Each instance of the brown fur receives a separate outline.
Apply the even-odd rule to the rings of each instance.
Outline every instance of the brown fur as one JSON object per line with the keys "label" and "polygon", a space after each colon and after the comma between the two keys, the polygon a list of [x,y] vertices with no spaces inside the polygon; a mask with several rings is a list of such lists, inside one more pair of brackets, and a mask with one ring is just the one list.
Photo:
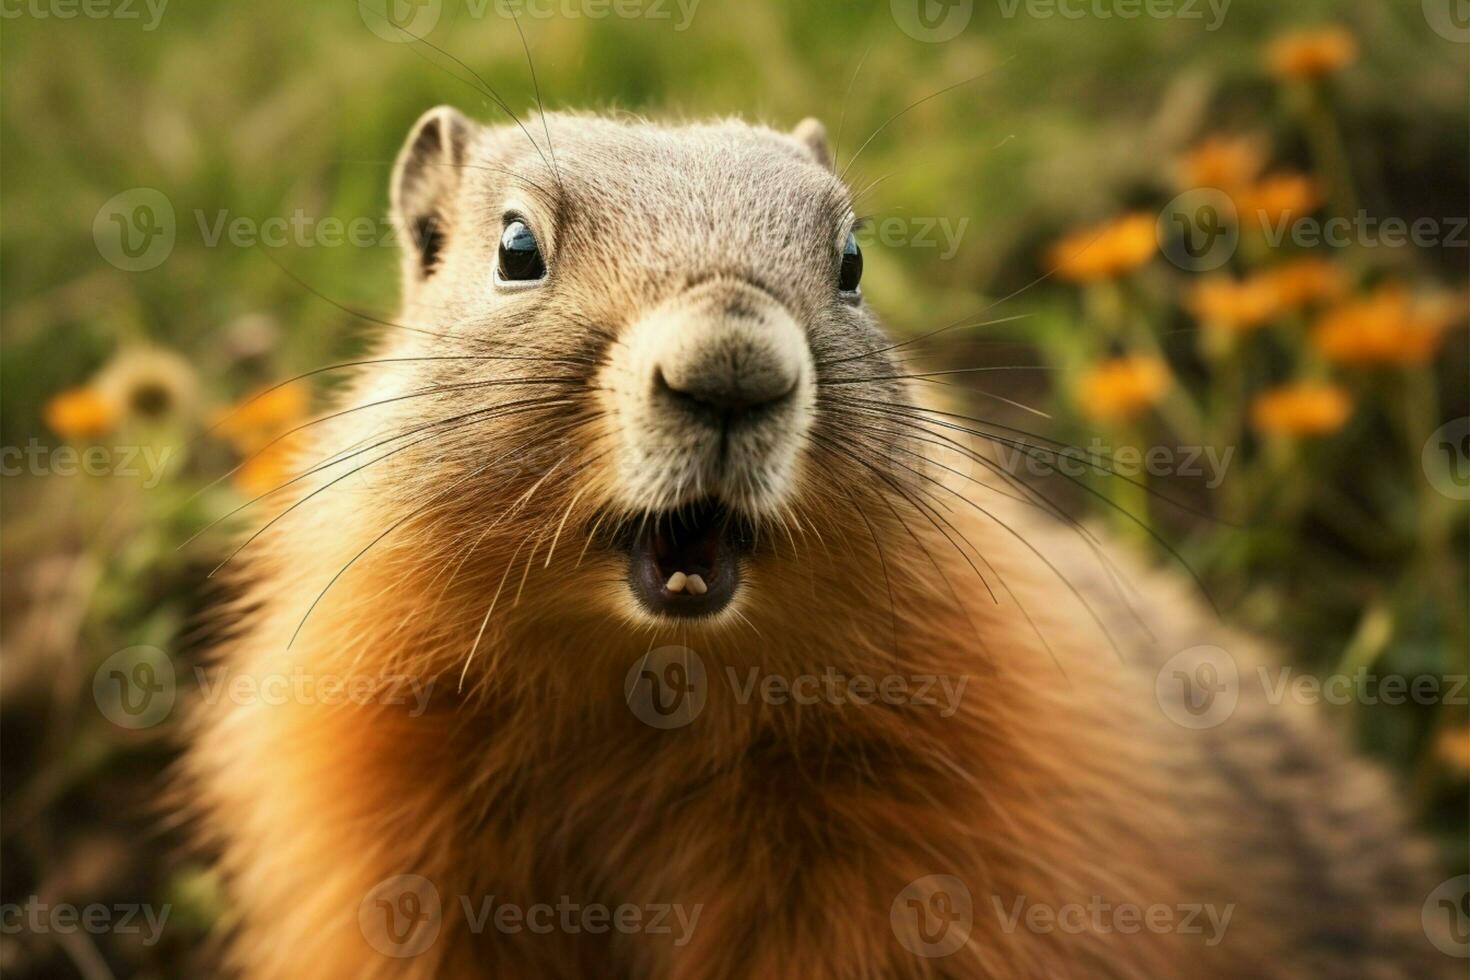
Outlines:
{"label": "brown fur", "polygon": [[[1180,583],[1135,567],[1111,569],[1086,537],[950,446],[954,430],[904,427],[888,407],[921,397],[896,380],[830,382],[902,373],[867,310],[831,303],[829,282],[847,196],[811,143],[737,123],[677,128],[563,115],[549,118],[551,153],[538,124],[489,131],[441,109],[416,129],[394,181],[398,221],[443,235],[443,250],[427,275],[406,249],[404,327],[386,331],[381,358],[502,357],[367,365],[340,406],[378,405],[315,424],[304,467],[469,412],[503,408],[346,457],[268,499],[275,523],[230,566],[241,584],[240,636],[219,653],[228,676],[308,672],[378,680],[404,673],[435,682],[427,712],[394,705],[214,704],[201,707],[188,772],[239,911],[229,961],[248,977],[494,976],[699,978],[1424,976],[1446,964],[1420,931],[1418,907],[1432,885],[1420,852],[1405,844],[1383,780],[1327,743],[1313,720],[1242,685],[1241,704],[1225,725],[1197,732],[1174,725],[1154,701],[1154,672],[1169,655],[1205,642],[1227,647],[1247,676],[1261,654],[1210,620]],[[807,328],[819,393],[791,483],[751,502],[766,518],[733,610],[699,624],[653,621],[628,597],[623,564],[591,532],[640,506],[625,497],[617,350],[632,322],[698,283],[754,282]],[[952,718],[927,705],[739,704],[724,676],[754,665],[764,673],[929,674],[969,680]],[[654,934],[472,931],[457,900],[494,895],[500,901],[702,906],[689,943]],[[1087,903],[1094,895],[1113,903],[1235,905],[1224,940],[1211,947],[1196,933],[1007,930],[998,906]],[[664,731],[642,723],[624,700],[628,669],[665,643],[696,650],[712,678],[704,711],[689,725]],[[973,896],[974,925],[965,947],[943,958],[917,957],[900,943],[889,910],[907,884],[931,873],[958,876]],[[412,958],[385,957],[365,939],[358,912],[380,881],[408,873],[431,881],[443,907],[436,941]],[[554,277],[537,295],[496,295],[488,280],[507,196],[536,209]]]}

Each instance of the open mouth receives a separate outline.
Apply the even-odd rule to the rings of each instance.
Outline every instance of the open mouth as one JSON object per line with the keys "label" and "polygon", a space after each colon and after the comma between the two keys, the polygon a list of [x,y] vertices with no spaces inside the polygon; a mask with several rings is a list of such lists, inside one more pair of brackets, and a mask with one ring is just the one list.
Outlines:
{"label": "open mouth", "polygon": [[624,542],[629,554],[629,583],[642,604],[651,612],[677,617],[696,618],[716,614],[732,600],[739,584],[740,556],[747,550],[751,539],[744,521],[717,500],[708,498],[667,513],[654,514],[629,522]]}

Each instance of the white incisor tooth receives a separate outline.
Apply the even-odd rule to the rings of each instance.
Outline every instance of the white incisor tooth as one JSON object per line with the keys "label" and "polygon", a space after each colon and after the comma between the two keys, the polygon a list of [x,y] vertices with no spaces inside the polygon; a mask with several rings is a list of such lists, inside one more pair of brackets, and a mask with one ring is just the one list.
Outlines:
{"label": "white incisor tooth", "polygon": [[[673,574],[668,580],[666,584],[666,589],[672,593],[679,593],[685,591],[686,585],[690,583],[690,578],[681,571]],[[699,592],[704,592],[704,586],[701,580]]]}
{"label": "white incisor tooth", "polygon": [[707,591],[707,586],[702,577],[697,574],[687,575],[686,585],[689,592],[696,596],[705,594]]}

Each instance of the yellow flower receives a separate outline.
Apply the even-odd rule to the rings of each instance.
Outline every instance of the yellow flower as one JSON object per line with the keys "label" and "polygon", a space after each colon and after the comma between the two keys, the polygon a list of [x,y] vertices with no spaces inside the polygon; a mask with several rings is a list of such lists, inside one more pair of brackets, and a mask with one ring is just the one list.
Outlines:
{"label": "yellow flower", "polygon": [[1311,212],[1321,204],[1323,195],[1315,180],[1309,176],[1295,172],[1283,171],[1267,175],[1258,181],[1235,190],[1231,195],[1242,225],[1252,227],[1252,222],[1262,230],[1268,225],[1279,225],[1283,219]]}
{"label": "yellow flower", "polygon": [[92,386],[83,386],[63,391],[52,397],[43,408],[43,414],[46,424],[61,437],[68,439],[80,439],[103,434],[113,427],[116,417],[110,402]]}
{"label": "yellow flower", "polygon": [[1236,189],[1254,180],[1265,164],[1266,149],[1263,141],[1257,137],[1240,135],[1235,136],[1215,135],[1204,140],[1181,158],[1179,166],[1182,184],[1187,188],[1203,188]]}
{"label": "yellow flower", "polygon": [[1284,79],[1301,79],[1321,77],[1344,68],[1356,60],[1358,47],[1354,36],[1343,28],[1333,25],[1322,26],[1280,36],[1268,46],[1266,58],[1268,67],[1277,76]]}
{"label": "yellow flower", "polygon": [[1049,264],[1061,278],[1082,282],[1086,282],[1118,276],[1146,264],[1158,249],[1154,216],[1141,212],[1124,215],[1104,224],[1075,231],[1066,235],[1053,244],[1048,252]]}
{"label": "yellow flower", "polygon": [[197,379],[191,365],[179,354],[160,348],[135,348],[120,352],[97,376],[94,385],[120,416],[151,422],[186,417],[192,413],[197,393]]}
{"label": "yellow flower", "polygon": [[1338,386],[1326,382],[1303,381],[1266,390],[1257,394],[1252,402],[1250,412],[1252,425],[1259,431],[1268,434],[1291,436],[1313,436],[1329,434],[1340,428],[1351,414],[1352,404],[1348,394]]}
{"label": "yellow flower", "polygon": [[1347,288],[1347,277],[1340,267],[1327,260],[1313,257],[1304,257],[1283,262],[1264,271],[1260,276],[1275,293],[1281,307],[1292,308],[1326,300],[1337,299]]}
{"label": "yellow flower", "polygon": [[309,389],[304,383],[296,382],[279,386],[260,389],[248,395],[222,414],[216,423],[216,428],[220,435],[232,443],[239,452],[248,454],[299,423],[305,417],[309,404]]}
{"label": "yellow flower", "polygon": [[1270,280],[1262,276],[1238,279],[1225,275],[1203,278],[1193,287],[1185,304],[1197,318],[1208,326],[1243,332],[1263,325],[1281,312],[1282,307],[1279,293]]}
{"label": "yellow flower", "polygon": [[258,449],[244,459],[231,478],[232,485],[243,494],[252,498],[265,494],[282,486],[302,472],[306,467],[297,463],[301,440],[295,434]]}
{"label": "yellow flower", "polygon": [[1422,362],[1432,357],[1438,349],[1445,328],[1456,314],[1448,305],[1431,299],[1416,299],[1399,286],[1389,285],[1333,308],[1319,318],[1312,331],[1311,343],[1323,356],[1338,362],[1363,364],[1376,363],[1405,364]]}
{"label": "yellow flower", "polygon": [[1157,403],[1169,386],[1171,379],[1167,366],[1159,358],[1147,356],[1123,356],[1100,363],[1087,370],[1080,379],[1077,391],[1077,401],[1086,414],[1097,419],[1129,419]]}

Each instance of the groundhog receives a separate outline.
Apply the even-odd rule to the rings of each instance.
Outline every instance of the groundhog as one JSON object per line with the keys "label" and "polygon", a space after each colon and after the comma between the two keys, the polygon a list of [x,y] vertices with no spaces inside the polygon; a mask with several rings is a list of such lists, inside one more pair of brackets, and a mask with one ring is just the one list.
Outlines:
{"label": "groundhog", "polygon": [[906,364],[915,347],[888,337],[865,302],[852,196],[815,121],[787,133],[735,120],[688,124],[558,113],[493,127],[440,107],[418,120],[396,162],[389,195],[403,246],[401,314],[382,323],[378,351],[352,365],[338,405],[297,433],[297,469],[250,513],[260,515],[222,572],[234,586],[216,671],[290,696],[208,699],[194,713],[184,784],[229,889],[228,967],[247,977],[1013,978],[1020,977],[1422,977],[1450,972],[1420,915],[1440,876],[1405,830],[1384,777],[1333,741],[1304,707],[1269,697],[1252,678],[1269,655],[1211,615],[1185,576],[1137,562],[997,462],[999,449],[1045,456],[1055,446],[960,411]]}

